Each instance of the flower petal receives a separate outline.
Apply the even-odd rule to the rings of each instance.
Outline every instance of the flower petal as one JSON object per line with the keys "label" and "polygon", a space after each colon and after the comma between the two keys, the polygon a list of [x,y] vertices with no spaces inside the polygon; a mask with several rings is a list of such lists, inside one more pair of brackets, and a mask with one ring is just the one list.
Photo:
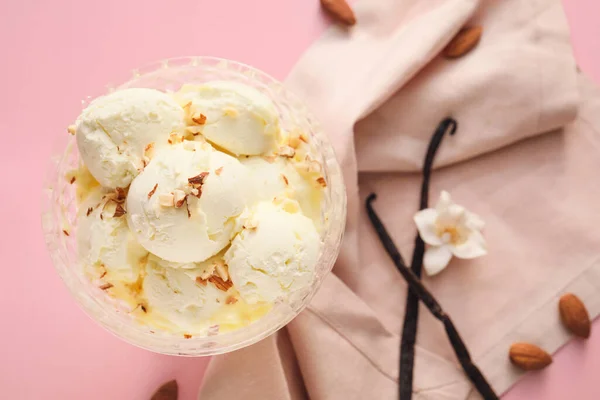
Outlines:
{"label": "flower petal", "polygon": [[485,240],[481,233],[475,230],[471,231],[466,241],[458,246],[452,246],[451,250],[454,255],[459,258],[466,259],[470,259],[482,256],[487,254],[487,248]]}
{"label": "flower petal", "polygon": [[431,245],[438,246],[442,244],[441,238],[437,236],[436,229],[436,225],[437,213],[435,209],[430,208],[419,211],[415,214],[413,218],[414,220],[422,240],[426,243]]}
{"label": "flower petal", "polygon": [[437,247],[430,247],[426,249],[424,256],[423,265],[426,272],[429,276],[433,276],[441,271],[447,266],[449,262],[452,257],[452,252],[449,246],[441,246]]}
{"label": "flower petal", "polygon": [[467,220],[466,224],[469,228],[478,230],[482,230],[484,228],[485,224],[485,223],[481,217],[476,214],[471,212],[467,212],[466,214]]}
{"label": "flower petal", "polygon": [[438,213],[442,213],[446,210],[452,205],[454,204],[451,198],[449,193],[446,191],[441,191],[440,196],[435,208]]}
{"label": "flower petal", "polygon": [[441,226],[457,226],[464,225],[466,220],[466,209],[463,207],[455,204],[451,204],[444,210],[442,212],[438,212],[437,224]]}

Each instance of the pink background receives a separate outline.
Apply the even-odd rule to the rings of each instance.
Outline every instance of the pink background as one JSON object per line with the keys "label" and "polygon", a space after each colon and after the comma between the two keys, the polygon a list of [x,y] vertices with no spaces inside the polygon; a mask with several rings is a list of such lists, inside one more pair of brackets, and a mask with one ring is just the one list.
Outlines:
{"label": "pink background", "polygon": [[[181,399],[194,399],[207,360],[178,358],[158,355],[125,344],[92,322],[73,301],[51,265],[40,228],[39,205],[40,191],[53,144],[80,111],[80,99],[89,94],[99,93],[106,84],[122,76],[123,72],[152,61],[181,55],[211,55],[235,59],[258,67],[280,79],[284,78],[301,53],[326,28],[328,21],[319,12],[318,0],[287,1],[275,0],[175,0],[171,1],[113,0],[93,1],[71,0],[0,0],[0,48],[3,53],[0,78],[0,128],[3,134],[0,162],[4,184],[0,221],[5,231],[0,249],[5,258],[0,292],[0,387],[3,399],[128,399],[148,399],[154,389],[164,381],[175,378],[180,382]],[[600,385],[597,380],[600,363],[600,325],[597,321],[591,339],[586,342],[574,341],[559,351],[552,366],[540,373],[528,375],[503,398],[509,400],[600,399]],[[597,22],[600,6],[597,0],[565,0],[566,12],[571,23],[575,52],[581,68],[600,84],[600,26]]]}

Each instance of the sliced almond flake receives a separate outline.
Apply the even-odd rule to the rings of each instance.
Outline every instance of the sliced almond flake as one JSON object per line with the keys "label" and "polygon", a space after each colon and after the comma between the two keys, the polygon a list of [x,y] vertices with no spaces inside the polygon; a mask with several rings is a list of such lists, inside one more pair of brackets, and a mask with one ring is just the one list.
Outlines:
{"label": "sliced almond flake", "polygon": [[113,287],[114,285],[111,283],[106,283],[102,285],[99,288],[102,290],[107,290]]}
{"label": "sliced almond flake", "polygon": [[201,185],[205,182],[204,181],[209,174],[209,172],[203,172],[191,178],[188,178],[188,182],[191,184],[196,185]]}
{"label": "sliced almond flake", "polygon": [[178,208],[182,207],[187,197],[187,195],[184,191],[177,189],[173,191],[174,199],[174,204],[176,208]]}
{"label": "sliced almond flake", "polygon": [[159,195],[159,204],[164,207],[173,207],[174,205],[174,195],[171,193],[164,193]]}
{"label": "sliced almond flake", "polygon": [[68,133],[72,135],[75,135],[76,133],[76,126],[74,125],[69,125],[67,128]]}
{"label": "sliced almond flake", "polygon": [[208,281],[207,279],[204,279],[200,277],[197,277],[196,279],[196,283],[197,283],[203,286],[206,286]]}
{"label": "sliced almond flake", "polygon": [[184,135],[181,135],[176,132],[172,132],[169,136],[168,143],[171,144],[177,144],[182,143],[184,139],[183,136]]}
{"label": "sliced almond flake", "polygon": [[226,291],[233,286],[232,282],[230,281],[225,281],[221,278],[218,276],[214,275],[208,278],[208,282],[210,282],[218,289],[224,291]]}
{"label": "sliced almond flake", "polygon": [[291,158],[294,157],[295,153],[295,151],[292,147],[288,146],[281,146],[279,150],[279,155],[283,157]]}
{"label": "sliced almond flake", "polygon": [[193,122],[199,125],[204,125],[206,122],[207,118],[204,114],[200,113],[196,113],[198,114],[194,114],[191,118]]}
{"label": "sliced almond flake", "polygon": [[220,167],[215,170],[215,174],[218,176],[220,176],[223,170],[223,167]]}
{"label": "sliced almond flake", "polygon": [[224,281],[228,281],[229,277],[228,270],[225,264],[222,260],[219,260],[219,261],[215,263],[215,270],[218,276]]}
{"label": "sliced almond flake", "polygon": [[152,157],[154,152],[155,144],[156,143],[152,142],[145,146],[144,152],[145,156],[146,156],[150,158]]}
{"label": "sliced almond flake", "polygon": [[225,304],[229,305],[234,304],[238,302],[238,299],[236,297],[232,296],[228,296],[226,299]]}
{"label": "sliced almond flake", "polygon": [[126,214],[126,210],[123,208],[121,204],[117,204],[115,211],[113,215],[113,218],[117,218],[122,216]]}
{"label": "sliced almond flake", "polygon": [[202,127],[200,126],[189,126],[185,128],[185,131],[187,135],[197,136],[202,133]]}
{"label": "sliced almond flake", "polygon": [[158,183],[156,183],[152,190],[149,192],[147,196],[149,200],[153,195],[154,195],[157,189],[158,185]]}
{"label": "sliced almond flake", "polygon": [[113,199],[117,202],[124,202],[126,199],[126,190],[123,188],[117,187],[115,191],[116,195],[117,196]]}
{"label": "sliced almond flake", "polygon": [[296,165],[299,172],[314,174],[320,173],[322,169],[321,165],[318,161],[314,160],[310,160],[308,161],[303,161],[299,163]]}
{"label": "sliced almond flake", "polygon": [[258,222],[255,218],[251,217],[247,219],[243,226],[244,229],[250,230],[254,230],[256,229],[258,225]]}

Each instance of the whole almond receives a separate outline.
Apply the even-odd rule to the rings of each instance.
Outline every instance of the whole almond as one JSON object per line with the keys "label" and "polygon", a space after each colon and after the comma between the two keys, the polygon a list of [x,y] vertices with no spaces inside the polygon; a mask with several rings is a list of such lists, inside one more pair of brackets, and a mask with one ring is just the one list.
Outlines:
{"label": "whole almond", "polygon": [[586,308],[582,301],[576,296],[573,294],[569,293],[562,296],[559,301],[559,310],[561,319],[566,328],[570,330],[575,335],[583,338],[587,338],[590,336],[591,324],[590,318]]}
{"label": "whole almond", "polygon": [[509,358],[513,364],[527,371],[534,370],[540,370],[552,363],[552,357],[547,352],[535,345],[528,343],[515,343],[510,347]]}
{"label": "whole almond", "polygon": [[345,0],[321,0],[321,4],[324,9],[334,18],[340,22],[348,26],[352,26],[356,23],[356,19],[353,11]]}
{"label": "whole almond", "polygon": [[160,387],[154,394],[151,398],[151,400],[178,400],[178,385],[176,380],[171,380]]}
{"label": "whole almond", "polygon": [[478,43],[482,34],[482,26],[473,26],[461,29],[445,48],[443,51],[443,55],[447,58],[455,58],[462,57],[473,49]]}

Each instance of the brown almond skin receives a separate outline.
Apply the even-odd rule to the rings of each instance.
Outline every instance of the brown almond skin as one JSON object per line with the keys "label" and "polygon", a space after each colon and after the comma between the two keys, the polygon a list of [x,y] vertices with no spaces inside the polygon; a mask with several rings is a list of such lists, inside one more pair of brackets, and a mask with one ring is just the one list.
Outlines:
{"label": "brown almond skin", "polygon": [[552,363],[552,357],[547,352],[535,345],[528,343],[520,342],[522,343],[515,343],[510,347],[509,356],[512,363],[524,370],[528,371],[539,370],[544,368]]}
{"label": "brown almond skin", "polygon": [[151,400],[178,400],[178,385],[176,380],[171,380],[160,387],[154,394],[151,398]]}
{"label": "brown almond skin", "polygon": [[345,0],[321,0],[321,5],[333,18],[347,26],[351,26],[356,24],[356,19],[353,11]]}
{"label": "brown almond skin", "polygon": [[562,296],[559,301],[559,309],[561,320],[565,327],[575,335],[582,338],[589,338],[591,330],[591,321],[587,310],[584,304],[578,297],[571,293],[569,293]]}
{"label": "brown almond skin", "polygon": [[461,29],[445,48],[443,52],[444,57],[452,59],[461,57],[465,55],[475,48],[475,46],[479,43],[482,33],[482,26],[472,26]]}

